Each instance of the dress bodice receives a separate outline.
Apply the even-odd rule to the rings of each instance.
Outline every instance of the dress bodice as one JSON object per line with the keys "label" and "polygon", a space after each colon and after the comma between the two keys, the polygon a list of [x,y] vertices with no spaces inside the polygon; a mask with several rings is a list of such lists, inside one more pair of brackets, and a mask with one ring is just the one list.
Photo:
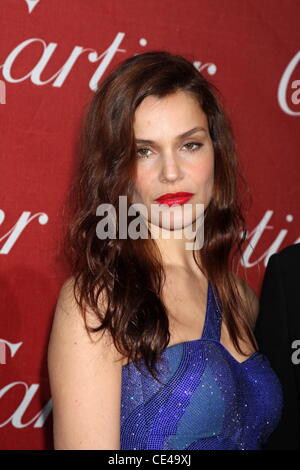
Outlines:
{"label": "dress bodice", "polygon": [[281,417],[283,404],[282,386],[267,357],[258,351],[240,363],[220,342],[222,320],[220,300],[216,291],[209,281],[204,325],[201,338],[176,344],[168,347],[162,353],[162,362],[158,367],[161,384],[154,379],[141,362],[141,373],[133,362],[123,366],[122,371],[120,449],[142,450],[151,449],[163,450],[204,449],[254,449],[260,449],[269,436],[277,426]]}

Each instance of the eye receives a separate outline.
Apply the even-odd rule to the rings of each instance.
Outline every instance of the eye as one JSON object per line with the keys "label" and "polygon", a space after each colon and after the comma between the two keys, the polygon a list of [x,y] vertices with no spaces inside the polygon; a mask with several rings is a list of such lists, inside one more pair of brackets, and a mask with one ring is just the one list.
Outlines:
{"label": "eye", "polygon": [[147,158],[150,156],[146,154],[147,153],[142,154],[139,152],[144,151],[149,151],[150,149],[146,147],[142,147],[137,150],[137,155],[141,158]]}
{"label": "eye", "polygon": [[[137,155],[141,158],[145,159],[150,157],[150,155],[145,152],[149,151],[151,152],[151,151],[148,147],[142,147],[137,150]],[[195,152],[196,151],[204,145],[201,143],[193,142],[189,142],[185,144],[184,147],[189,146],[194,146],[197,148],[191,148],[187,151],[191,152]]]}
{"label": "eye", "polygon": [[189,146],[196,146],[196,148],[190,148],[189,150],[190,152],[194,152],[196,151],[204,145],[196,142],[189,142],[185,144],[184,147]]}

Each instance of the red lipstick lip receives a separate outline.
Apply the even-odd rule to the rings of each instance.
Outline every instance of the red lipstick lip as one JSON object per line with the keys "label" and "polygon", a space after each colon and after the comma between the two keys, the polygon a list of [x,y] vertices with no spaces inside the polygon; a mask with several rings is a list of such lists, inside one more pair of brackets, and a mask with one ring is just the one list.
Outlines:
{"label": "red lipstick lip", "polygon": [[167,193],[163,195],[156,199],[156,201],[160,202],[173,200],[174,199],[180,199],[191,198],[193,195],[193,193],[183,192],[178,192],[176,193]]}

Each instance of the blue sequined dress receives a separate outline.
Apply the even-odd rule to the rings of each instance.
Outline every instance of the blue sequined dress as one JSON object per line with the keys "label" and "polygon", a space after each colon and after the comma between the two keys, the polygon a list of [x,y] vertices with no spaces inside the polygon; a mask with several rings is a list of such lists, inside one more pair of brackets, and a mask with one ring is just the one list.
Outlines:
{"label": "blue sequined dress", "polygon": [[283,405],[282,387],[266,356],[257,351],[241,363],[220,343],[221,321],[220,298],[209,281],[204,327],[201,338],[176,344],[165,349],[161,356],[166,360],[159,367],[159,378],[164,384],[155,381],[142,362],[142,374],[138,371],[133,362],[124,365],[122,369],[120,450],[135,450],[198,450],[203,449],[254,450],[263,448],[263,444],[277,426],[281,417]]}

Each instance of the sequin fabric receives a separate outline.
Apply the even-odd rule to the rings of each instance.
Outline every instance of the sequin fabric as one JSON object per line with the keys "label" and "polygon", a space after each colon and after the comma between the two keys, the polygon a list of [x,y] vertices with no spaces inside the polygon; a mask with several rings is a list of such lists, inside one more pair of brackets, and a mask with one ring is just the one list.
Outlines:
{"label": "sequin fabric", "polygon": [[156,382],[141,361],[141,373],[133,363],[125,364],[122,369],[120,450],[185,450],[217,449],[222,450],[259,450],[278,424],[281,417],[283,405],[283,393],[281,384],[265,355],[257,351],[241,363],[220,343],[221,319],[220,298],[209,281],[208,286],[205,319],[201,338],[176,344],[166,348],[162,355],[162,362],[159,366],[159,377],[163,384]]}

